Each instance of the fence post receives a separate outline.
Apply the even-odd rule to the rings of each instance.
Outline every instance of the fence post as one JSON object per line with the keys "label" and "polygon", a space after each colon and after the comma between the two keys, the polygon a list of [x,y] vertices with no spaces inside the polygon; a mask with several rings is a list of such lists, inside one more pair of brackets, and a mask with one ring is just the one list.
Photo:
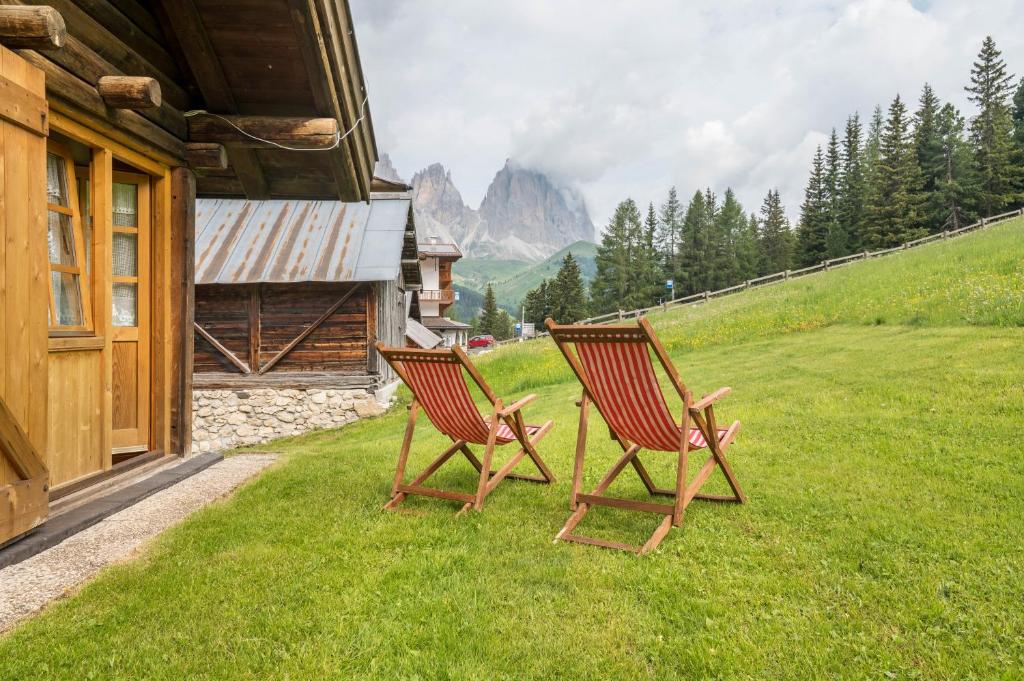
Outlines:
{"label": "fence post", "polygon": [[947,239],[949,234],[949,232],[948,230],[944,230],[941,234],[941,238],[943,239]]}
{"label": "fence post", "polygon": [[784,271],[784,280],[788,280],[790,277],[790,269],[789,271],[788,269]]}
{"label": "fence post", "polygon": [[624,316],[624,312],[621,308],[618,311],[618,321],[623,321]]}
{"label": "fence post", "polygon": [[866,261],[869,257],[869,253],[866,249],[862,254],[862,258]]}
{"label": "fence post", "polygon": [[745,280],[744,284],[744,288],[747,289],[750,287],[750,280]]}
{"label": "fence post", "polygon": [[822,261],[822,265],[824,270],[827,271],[829,270],[829,264],[828,260],[824,260],[826,261]]}
{"label": "fence post", "polygon": [[908,249],[910,246],[909,242],[907,242],[903,244],[902,247],[904,250]]}
{"label": "fence post", "polygon": [[709,291],[705,291],[703,294],[703,298],[705,302],[707,302],[709,298]]}

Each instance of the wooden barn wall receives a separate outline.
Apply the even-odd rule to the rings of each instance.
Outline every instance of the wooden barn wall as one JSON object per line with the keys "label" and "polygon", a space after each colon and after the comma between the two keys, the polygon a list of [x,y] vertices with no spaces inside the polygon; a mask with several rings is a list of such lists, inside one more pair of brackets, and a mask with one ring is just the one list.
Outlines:
{"label": "wooden barn wall", "polygon": [[[364,284],[336,311],[276,365],[273,371],[327,371],[340,373],[361,374],[366,372],[367,344],[367,285]],[[269,358],[277,354],[309,324],[315,321],[351,288],[353,284],[331,284],[307,283],[303,284],[265,284],[261,286],[261,357]]]}
{"label": "wooden barn wall", "polygon": [[[405,343],[405,308],[404,293],[396,281],[375,283],[376,326],[376,340],[380,340],[390,347],[403,347]],[[372,349],[368,364],[369,370],[373,373],[380,373],[383,382],[387,383],[395,380],[397,376],[388,364],[380,359],[376,351]]]}
{"label": "wooden barn wall", "polygon": [[[195,301],[194,316],[195,322],[206,330],[225,347],[237,356],[246,359],[249,352],[249,286],[230,286],[208,285],[195,287]],[[193,371],[198,373],[209,372],[238,372],[237,368],[222,354],[198,334],[194,334],[195,340],[193,359]]]}
{"label": "wooden barn wall", "polygon": [[[340,307],[269,370],[272,375],[287,372],[332,372],[342,374],[361,375],[367,373],[368,347],[371,333],[368,329],[368,306],[372,293],[371,284],[360,284],[357,291]],[[318,319],[352,288],[354,284],[315,283],[259,284],[259,346],[260,366],[264,365]],[[252,366],[250,347],[250,300],[254,290],[252,285],[196,285],[195,290],[195,322],[240,359]],[[195,373],[242,373],[209,343],[196,334],[193,365]]]}

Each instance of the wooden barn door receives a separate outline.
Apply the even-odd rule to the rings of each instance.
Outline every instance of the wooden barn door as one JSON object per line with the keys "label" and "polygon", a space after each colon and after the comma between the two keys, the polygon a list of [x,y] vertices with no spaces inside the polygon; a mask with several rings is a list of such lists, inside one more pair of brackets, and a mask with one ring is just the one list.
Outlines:
{"label": "wooden barn door", "polygon": [[47,437],[47,369],[49,280],[47,235],[46,160],[47,113],[43,74],[7,49],[0,47],[0,226],[0,545],[44,522],[48,511],[48,472],[43,460]]}
{"label": "wooden barn door", "polygon": [[150,251],[151,219],[149,178],[145,175],[114,172],[112,198],[112,367],[112,447],[115,455],[148,450],[150,437],[150,303],[152,296],[150,288]]}

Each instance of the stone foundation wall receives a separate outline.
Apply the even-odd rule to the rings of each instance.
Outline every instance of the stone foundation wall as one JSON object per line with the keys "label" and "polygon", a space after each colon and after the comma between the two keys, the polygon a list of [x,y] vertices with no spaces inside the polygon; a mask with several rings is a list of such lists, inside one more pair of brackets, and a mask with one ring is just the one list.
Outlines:
{"label": "stone foundation wall", "polygon": [[244,390],[223,390],[205,389],[193,391],[193,411],[192,424],[193,452],[198,453],[223,450],[239,446],[256,444],[317,429],[337,427],[363,417],[380,415],[388,405],[381,404],[372,392],[361,389],[312,389],[306,390],[261,388]]}

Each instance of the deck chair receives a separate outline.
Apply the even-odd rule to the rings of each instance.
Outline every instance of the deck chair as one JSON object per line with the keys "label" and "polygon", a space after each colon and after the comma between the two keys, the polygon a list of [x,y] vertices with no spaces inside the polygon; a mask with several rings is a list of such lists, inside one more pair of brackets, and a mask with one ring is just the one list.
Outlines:
{"label": "deck chair", "polygon": [[[551,419],[541,426],[525,424],[521,409],[537,397],[531,394],[506,407],[489,386],[461,348],[427,350],[423,349],[389,348],[378,342],[375,348],[412,391],[414,398],[409,408],[409,415],[389,501],[384,509],[394,509],[411,494],[464,502],[460,514],[471,508],[479,511],[487,497],[504,478],[552,484],[555,478],[536,450],[536,445],[553,427]],[[418,413],[422,408],[436,429],[454,442],[409,483],[402,483]],[[480,475],[474,494],[426,487],[422,484],[457,452],[461,452]],[[482,416],[473,401],[463,374],[463,368],[493,406],[488,417]],[[495,448],[517,441],[520,449],[498,471],[491,468]],[[527,455],[540,472],[541,477],[513,474],[513,470]],[[469,448],[469,444],[484,445],[482,462]]]}
{"label": "deck chair", "polygon": [[[695,402],[646,319],[640,318],[636,326],[557,325],[550,318],[545,322],[551,336],[581,383],[584,390],[579,401],[580,415],[572,488],[571,516],[554,539],[626,550],[643,554],[656,548],[672,527],[682,525],[686,507],[695,499],[744,503],[746,498],[725,456],[740,427],[739,420],[724,429],[718,427],[713,407],[714,403],[729,393],[731,388],[722,388]],[[578,535],[572,532],[593,505],[662,514],[664,518],[644,545],[636,546]],[[589,407],[592,402],[609,428],[611,438],[619,443],[625,452],[588,495],[580,492],[586,446]],[[644,502],[605,496],[605,492],[627,465],[632,465],[650,494],[675,498],[671,504]],[[656,487],[639,456],[641,449],[678,454],[674,490]],[[676,421],[670,413],[648,350],[653,351],[683,403],[681,421]],[[699,491],[716,467],[721,469],[734,494],[726,496],[704,494]],[[707,447],[710,455],[694,479],[686,484],[688,453]]]}

